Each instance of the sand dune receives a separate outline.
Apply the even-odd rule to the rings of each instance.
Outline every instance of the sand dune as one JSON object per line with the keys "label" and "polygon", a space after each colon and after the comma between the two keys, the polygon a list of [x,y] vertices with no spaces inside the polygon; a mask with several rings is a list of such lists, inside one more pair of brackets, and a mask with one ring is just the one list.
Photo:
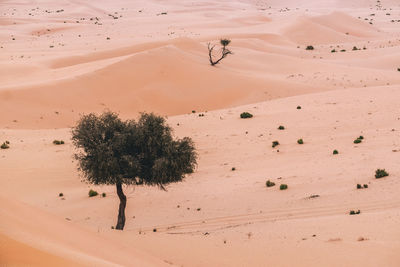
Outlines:
{"label": "sand dune", "polygon": [[[0,266],[11,266],[315,266],[399,266],[400,232],[398,228],[400,202],[399,193],[399,87],[400,7],[397,0],[256,1],[252,0],[222,1],[140,1],[35,0],[31,1],[1,1],[0,7],[0,143],[10,141],[10,149],[0,150]],[[74,150],[70,138],[70,129],[82,113],[101,112],[107,109],[119,112],[122,118],[136,118],[141,110],[166,115],[177,136],[193,137],[199,153],[199,168],[182,183],[171,185],[166,192],[150,187],[125,187],[128,198],[126,229],[122,232],[110,229],[115,223],[118,200],[113,186],[94,186],[82,183],[73,158]],[[233,53],[215,67],[208,65],[207,43],[217,44],[220,38],[230,38]],[[381,179],[374,179],[374,170],[384,167],[391,175]],[[108,196],[89,198],[87,193],[92,188]],[[243,110],[255,114],[252,119],[240,120],[239,115]],[[366,139],[360,144],[354,144],[353,139],[361,135]],[[264,185],[268,179],[278,184],[270,189]],[[52,145],[54,139],[65,140],[64,146]],[[288,191],[279,191],[280,183],[288,184]],[[356,184],[368,184],[368,189],[356,189]],[[362,214],[350,216],[349,211],[359,209]],[[280,145],[273,150],[271,142],[278,139]],[[296,144],[299,137],[305,141],[303,145]],[[277,129],[278,125],[285,125],[284,132]],[[315,50],[305,50],[311,44]]]}

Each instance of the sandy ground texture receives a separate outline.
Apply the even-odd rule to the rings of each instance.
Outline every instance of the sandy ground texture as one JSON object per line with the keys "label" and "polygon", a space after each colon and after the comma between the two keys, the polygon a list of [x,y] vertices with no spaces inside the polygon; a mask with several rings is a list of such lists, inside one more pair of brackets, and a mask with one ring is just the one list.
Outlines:
{"label": "sandy ground texture", "polygon": [[[0,150],[0,266],[330,266],[400,266],[400,164],[400,3],[396,0],[320,0],[302,1],[286,0],[146,1],[28,0],[14,1],[0,1],[0,143],[9,140],[11,148]],[[83,113],[107,110],[118,111],[123,118],[136,118],[141,111],[150,111],[166,116],[177,137],[189,136],[193,138],[199,153],[198,169],[181,183],[170,185],[166,192],[150,187],[127,187],[127,223],[124,231],[112,230],[117,214],[118,198],[113,186],[93,186],[82,182],[73,159],[70,128]],[[208,64],[207,43],[217,43],[220,38],[230,38],[232,54],[215,67]],[[389,176],[376,180],[374,175],[377,168],[387,169]],[[106,193],[106,197],[87,197],[89,188]],[[244,110],[255,115],[250,119],[239,119]],[[65,140],[65,145],[52,145],[54,139]],[[352,142],[360,135],[365,138],[359,145]],[[349,210],[360,210],[361,214],[350,216]],[[275,186],[266,188],[266,180],[275,182]],[[280,184],[288,184],[288,190],[279,190]],[[357,189],[356,184],[369,185],[364,189]],[[272,141],[279,141],[280,145],[272,148]],[[311,44],[315,50],[305,50]]]}

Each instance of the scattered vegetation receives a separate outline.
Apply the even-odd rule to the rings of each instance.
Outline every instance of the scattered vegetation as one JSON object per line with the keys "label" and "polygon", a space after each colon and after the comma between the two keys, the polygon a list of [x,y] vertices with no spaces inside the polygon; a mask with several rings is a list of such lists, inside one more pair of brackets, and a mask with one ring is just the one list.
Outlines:
{"label": "scattered vegetation", "polygon": [[375,178],[379,179],[380,178],[385,177],[389,175],[388,172],[387,173],[385,169],[377,169],[375,172]]}
{"label": "scattered vegetation", "polygon": [[297,109],[301,109],[302,107],[301,106],[297,106]]}
{"label": "scattered vegetation", "polygon": [[55,145],[61,145],[65,143],[63,140],[54,140],[53,143]]}
{"label": "scattered vegetation", "polygon": [[306,50],[314,50],[314,47],[312,45],[308,45],[306,48]]}
{"label": "scattered vegetation", "polygon": [[106,198],[106,193],[104,191],[102,194],[103,199],[105,196]]}
{"label": "scattered vegetation", "polygon": [[273,148],[279,145],[279,142],[278,141],[274,141],[273,140],[272,145]]}
{"label": "scattered vegetation", "polygon": [[0,147],[2,149],[9,149],[10,148],[9,144],[11,143],[9,141],[5,141]]}
{"label": "scattered vegetation", "polygon": [[297,142],[299,144],[304,144],[303,139],[298,139]]}
{"label": "scattered vegetation", "polygon": [[233,166],[231,170],[234,171],[237,169],[234,167]]}
{"label": "scattered vegetation", "polygon": [[333,50],[332,48],[331,53],[336,53],[337,52],[334,48]]}
{"label": "scattered vegetation", "polygon": [[355,144],[361,143],[363,139],[358,138],[353,141]]}
{"label": "scattered vegetation", "polygon": [[336,150],[333,150],[333,155],[335,155],[339,154],[338,150],[334,149]]}
{"label": "scattered vegetation", "polygon": [[230,44],[231,40],[227,39],[221,39],[220,41],[221,47],[222,45],[221,56],[216,60],[214,60],[213,51],[215,47],[215,45],[211,45],[209,42],[208,45],[209,61],[212,66],[213,66],[217,64],[228,55],[233,53],[228,49],[226,47]]}
{"label": "scattered vegetation", "polygon": [[90,189],[88,193],[89,197],[93,197],[98,195],[98,192],[91,189]]}
{"label": "scattered vegetation", "polygon": [[280,186],[280,190],[286,190],[288,187],[288,185],[286,184],[281,184]]}
{"label": "scattered vegetation", "polygon": [[252,118],[254,116],[250,113],[248,112],[244,112],[240,114],[240,118],[244,119],[248,118]]}
{"label": "scattered vegetation", "polygon": [[359,210],[356,211],[352,210],[348,213],[351,215],[356,215],[361,213],[361,211]]}
{"label": "scattered vegetation", "polygon": [[190,138],[174,139],[172,135],[172,130],[166,123],[165,118],[149,113],[142,113],[138,121],[131,120],[123,121],[114,112],[106,112],[98,116],[92,113],[82,117],[72,131],[72,137],[73,143],[79,150],[75,157],[79,162],[78,168],[89,183],[97,185],[102,184],[115,185],[120,202],[116,229],[123,230],[125,223],[125,217],[126,197],[123,191],[122,185],[156,185],[165,191],[165,185],[176,182],[182,181],[185,175],[194,171],[197,163],[197,155],[193,142]]}
{"label": "scattered vegetation", "polygon": [[284,126],[280,125],[278,128],[278,130],[284,130],[286,128]]}
{"label": "scattered vegetation", "polygon": [[63,197],[64,196],[62,192],[60,194],[59,192],[59,197]]}
{"label": "scattered vegetation", "polygon": [[267,180],[266,183],[266,187],[270,187],[275,186],[275,183],[269,180]]}

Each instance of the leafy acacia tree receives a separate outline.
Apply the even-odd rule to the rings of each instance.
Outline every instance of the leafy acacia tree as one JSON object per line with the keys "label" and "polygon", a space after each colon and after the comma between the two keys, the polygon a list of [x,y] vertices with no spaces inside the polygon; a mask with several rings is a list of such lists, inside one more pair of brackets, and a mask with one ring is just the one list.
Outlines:
{"label": "leafy acacia tree", "polygon": [[122,185],[156,185],[165,190],[164,186],[170,183],[182,181],[185,175],[193,172],[196,166],[197,156],[193,142],[190,138],[174,139],[171,128],[167,125],[164,118],[150,113],[142,113],[140,118],[137,122],[133,120],[123,121],[115,113],[106,112],[101,115],[89,114],[82,117],[72,131],[72,139],[75,146],[81,150],[74,156],[79,162],[79,169],[88,182],[96,185],[100,184],[115,185],[120,202],[116,229],[123,230],[125,223],[125,217],[126,197],[123,191]]}

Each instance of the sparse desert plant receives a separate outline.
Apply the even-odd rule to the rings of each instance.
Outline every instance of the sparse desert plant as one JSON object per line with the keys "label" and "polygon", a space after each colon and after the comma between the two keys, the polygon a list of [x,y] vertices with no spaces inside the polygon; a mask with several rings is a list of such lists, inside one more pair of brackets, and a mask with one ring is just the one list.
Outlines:
{"label": "sparse desert plant", "polygon": [[63,140],[54,140],[53,143],[55,145],[61,145],[65,143]]}
{"label": "sparse desert plant", "polygon": [[252,118],[253,116],[251,113],[247,112],[243,112],[240,114],[240,118],[244,119],[248,118]]}
{"label": "sparse desert plant", "polygon": [[375,172],[375,178],[379,179],[380,178],[385,177],[389,175],[388,172],[387,173],[385,169],[377,169]]}
{"label": "sparse desert plant", "polygon": [[98,192],[94,190],[90,189],[88,193],[89,198],[90,197],[93,197],[98,195]]}
{"label": "sparse desert plant", "polygon": [[62,192],[60,194],[59,192],[59,197],[63,197],[64,196]]}
{"label": "sparse desert plant", "polygon": [[302,107],[301,106],[297,106],[297,109],[301,109]]}
{"label": "sparse desert plant", "polygon": [[281,184],[280,186],[280,190],[286,190],[288,187],[288,185],[286,184]]}
{"label": "sparse desert plant", "polygon": [[333,50],[332,48],[331,53],[336,53],[337,52],[334,48]]}
{"label": "sparse desert plant", "polygon": [[396,68],[398,69],[396,70],[400,72],[400,68]]}
{"label": "sparse desert plant", "polygon": [[232,167],[231,170],[234,171],[237,169],[234,167]]}
{"label": "sparse desert plant", "polygon": [[304,144],[304,143],[303,139],[298,139],[297,142],[299,144]]}
{"label": "sparse desert plant", "polygon": [[314,50],[314,47],[312,45],[308,45],[306,48],[306,50]]}
{"label": "sparse desert plant", "polygon": [[6,142],[4,142],[0,147],[2,149],[9,149],[10,147],[8,143]]}
{"label": "sparse desert plant", "polygon": [[363,136],[359,136],[357,139],[363,140],[365,138]]}
{"label": "sparse desert plant", "polygon": [[365,184],[364,183],[363,188],[368,188],[368,184]]}
{"label": "sparse desert plant", "polygon": [[106,198],[106,193],[104,191],[102,194],[103,199],[105,196]]}
{"label": "sparse desert plant", "polygon": [[96,185],[104,184],[109,185],[115,185],[120,202],[116,229],[123,230],[125,223],[125,209],[127,199],[123,191],[123,185],[156,185],[165,191],[165,185],[183,180],[186,174],[193,172],[197,164],[197,155],[193,141],[189,138],[173,139],[172,130],[166,123],[165,118],[149,113],[142,113],[138,121],[131,120],[123,121],[114,112],[105,112],[98,116],[92,113],[81,117],[77,124],[72,130],[72,141],[78,151],[75,157],[78,161],[78,168],[87,182]]}
{"label": "sparse desert plant", "polygon": [[274,141],[273,140],[272,145],[273,148],[279,145],[279,142],[278,141]]}
{"label": "sparse desert plant", "polygon": [[358,139],[358,138],[353,141],[356,145],[357,144],[362,142],[362,139]]}
{"label": "sparse desert plant", "polygon": [[266,187],[270,187],[275,186],[275,183],[269,180],[267,180],[266,183]]}
{"label": "sparse desert plant", "polygon": [[215,45],[211,45],[209,42],[208,45],[209,61],[212,66],[216,65],[217,64],[228,55],[233,53],[226,47],[231,43],[231,40],[227,39],[221,39],[220,41],[221,47],[222,45],[221,56],[216,60],[214,60],[213,51],[215,47]]}
{"label": "sparse desert plant", "polygon": [[352,210],[348,213],[351,215],[356,215],[361,213],[361,211],[360,210],[354,211],[356,210]]}
{"label": "sparse desert plant", "polygon": [[334,149],[336,150],[333,150],[333,154],[335,155],[339,154],[338,150]]}
{"label": "sparse desert plant", "polygon": [[344,49],[340,50],[340,52],[347,52],[345,51],[347,50]]}
{"label": "sparse desert plant", "polygon": [[284,126],[280,125],[278,128],[278,130],[284,130],[286,128]]}
{"label": "sparse desert plant", "polygon": [[361,49],[358,49],[355,45],[352,50],[354,51],[359,50]]}
{"label": "sparse desert plant", "polygon": [[361,184],[357,184],[356,188],[357,186],[357,189],[362,189],[362,185]]}

